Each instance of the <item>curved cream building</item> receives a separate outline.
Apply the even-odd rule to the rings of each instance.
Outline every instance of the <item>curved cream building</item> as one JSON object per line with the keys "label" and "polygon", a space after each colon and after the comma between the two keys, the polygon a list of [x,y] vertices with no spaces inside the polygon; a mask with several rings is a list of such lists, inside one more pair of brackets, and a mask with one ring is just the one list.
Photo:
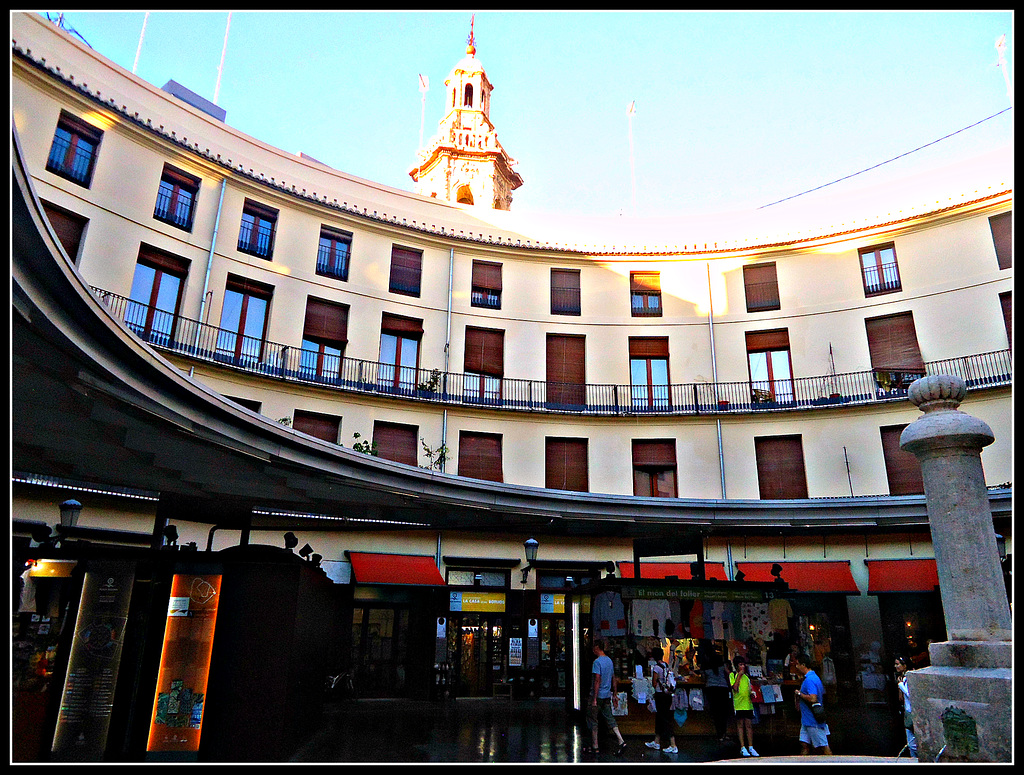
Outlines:
{"label": "curved cream building", "polygon": [[[989,423],[997,440],[982,453],[998,531],[1010,538],[1012,189],[1009,157],[985,158],[875,191],[798,200],[752,213],[608,223],[519,215],[510,206],[512,190],[544,170],[516,170],[488,118],[491,83],[472,51],[451,73],[453,100],[472,100],[443,118],[428,152],[410,163],[418,194],[390,188],[277,149],[232,129],[208,103],[145,83],[33,14],[12,15],[12,123],[34,189],[78,277],[122,324],[125,339],[137,338],[199,388],[230,398],[242,422],[271,423],[296,443],[371,451],[412,488],[452,487],[469,510],[514,502],[521,521],[410,525],[380,529],[386,506],[358,510],[370,529],[304,527],[317,517],[356,515],[358,502],[339,503],[337,514],[295,507],[257,518],[250,531],[212,530],[215,518],[175,515],[179,541],[218,551],[247,540],[278,545],[283,522],[318,553],[329,576],[354,588],[353,660],[367,669],[421,668],[414,656],[362,651],[368,626],[391,642],[403,627],[418,628],[415,599],[396,587],[363,586],[358,563],[362,555],[429,556],[449,590],[481,590],[508,600],[525,588],[520,616],[540,618],[545,691],[562,693],[566,678],[554,661],[566,624],[540,600],[608,571],[628,577],[643,556],[647,574],[689,574],[689,561],[702,559],[714,577],[732,579],[737,570],[765,581],[763,566],[784,562],[786,579],[816,563],[823,588],[795,585],[808,595],[792,624],[807,639],[816,616],[830,618],[841,685],[865,696],[864,668],[901,637],[942,638],[931,585],[883,590],[871,570],[874,560],[921,562],[932,557],[917,462],[898,448],[899,432],[919,414],[905,398],[908,383],[924,373],[957,373],[970,386],[963,410]],[[15,455],[14,519],[54,523],[57,501],[70,492],[84,505],[80,525],[150,532],[160,493],[124,497],[139,485],[130,471],[90,493],[82,461],[75,472],[20,470]],[[515,611],[501,603],[476,615],[450,613],[465,638],[508,617],[490,653],[461,654],[460,660],[489,660],[486,678],[463,681],[463,693],[483,693],[509,669],[508,638],[529,637]],[[524,575],[523,540],[539,540],[538,559]],[[405,691],[393,677],[379,686],[382,694]],[[828,587],[835,571],[853,588]],[[915,608],[902,634],[892,627]]]}

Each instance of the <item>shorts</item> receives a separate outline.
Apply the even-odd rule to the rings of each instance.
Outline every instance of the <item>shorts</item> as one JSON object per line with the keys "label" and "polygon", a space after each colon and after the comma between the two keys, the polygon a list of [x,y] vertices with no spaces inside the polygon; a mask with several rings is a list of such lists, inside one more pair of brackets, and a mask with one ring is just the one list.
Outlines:
{"label": "shorts", "polygon": [[827,723],[819,726],[812,726],[802,725],[800,731],[800,742],[808,744],[813,748],[823,748],[828,746],[828,741],[829,729]]}
{"label": "shorts", "polygon": [[735,717],[738,719],[753,719],[753,710],[752,709],[748,710],[734,710]]}
{"label": "shorts", "polygon": [[607,729],[612,730],[618,728],[612,712],[612,699],[610,698],[599,698],[595,706],[591,700],[588,704],[587,719],[588,729],[592,730],[597,728],[600,720],[603,720]]}

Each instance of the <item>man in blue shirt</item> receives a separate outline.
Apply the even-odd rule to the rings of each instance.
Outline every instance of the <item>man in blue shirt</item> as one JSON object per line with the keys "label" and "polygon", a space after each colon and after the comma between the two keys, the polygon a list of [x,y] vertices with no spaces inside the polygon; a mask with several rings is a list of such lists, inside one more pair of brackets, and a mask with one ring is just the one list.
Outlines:
{"label": "man in blue shirt", "polygon": [[617,688],[617,678],[614,673],[614,664],[604,651],[605,645],[603,639],[596,638],[593,645],[593,651],[595,658],[592,669],[593,683],[588,712],[588,725],[591,731],[593,746],[591,752],[598,753],[598,743],[599,723],[603,720],[607,728],[614,733],[618,743],[615,753],[620,755],[626,746],[612,714],[613,694]]}
{"label": "man in blue shirt", "polygon": [[800,741],[803,755],[810,755],[812,747],[815,753],[832,755],[827,739],[830,733],[827,723],[816,721],[812,709],[812,704],[824,701],[824,687],[822,682],[810,666],[810,659],[807,654],[802,652],[790,658],[791,670],[795,664],[795,670],[802,680],[801,686],[795,694],[801,717]]}

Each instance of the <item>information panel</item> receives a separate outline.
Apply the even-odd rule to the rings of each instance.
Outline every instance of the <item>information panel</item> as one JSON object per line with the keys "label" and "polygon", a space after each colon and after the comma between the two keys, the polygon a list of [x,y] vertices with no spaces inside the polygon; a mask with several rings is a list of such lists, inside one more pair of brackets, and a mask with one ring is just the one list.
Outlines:
{"label": "information panel", "polygon": [[505,612],[505,594],[501,592],[471,592],[451,591],[450,596],[450,611],[479,612]]}

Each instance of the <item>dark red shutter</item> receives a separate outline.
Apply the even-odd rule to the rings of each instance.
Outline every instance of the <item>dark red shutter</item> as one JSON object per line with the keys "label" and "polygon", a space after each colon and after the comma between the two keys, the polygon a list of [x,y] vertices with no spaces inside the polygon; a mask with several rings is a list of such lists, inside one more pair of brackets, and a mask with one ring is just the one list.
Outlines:
{"label": "dark red shutter", "polygon": [[422,252],[394,246],[392,250],[390,278],[390,290],[419,296],[422,268]]}
{"label": "dark red shutter", "polygon": [[580,404],[585,403],[585,337],[572,335],[558,335],[548,334],[547,339],[546,375],[547,385],[547,399],[549,403]]}
{"label": "dark red shutter", "polygon": [[333,416],[304,411],[296,409],[293,420],[293,428],[314,437],[336,444],[338,439],[340,424],[340,418]]}
{"label": "dark red shutter", "polygon": [[774,499],[800,499],[808,497],[801,436],[792,436],[767,437],[755,438],[755,452],[760,498],[765,500]]}
{"label": "dark red shutter", "polygon": [[780,305],[776,268],[774,262],[743,266],[743,273],[747,311],[756,311],[772,309],[778,309]]}
{"label": "dark red shutter", "polygon": [[1012,352],[1012,291],[1005,291],[999,296],[1003,314],[1004,324],[1007,337],[1008,347]]}
{"label": "dark red shutter", "polygon": [[999,268],[1004,269],[1012,268],[1012,212],[1007,212],[990,217],[989,220]]}
{"label": "dark red shutter", "polygon": [[377,449],[377,454],[381,458],[414,466],[418,464],[418,426],[406,425],[381,422],[374,422],[373,441]]}
{"label": "dark red shutter", "polygon": [[183,278],[187,275],[190,264],[188,260],[145,244],[141,244],[138,258],[139,262]]}
{"label": "dark red shutter", "polygon": [[924,371],[924,363],[918,345],[912,313],[907,312],[894,315],[866,319],[865,322],[872,369],[887,370]]}
{"label": "dark red shutter", "polygon": [[588,439],[560,438],[547,438],[545,450],[545,488],[583,492],[589,492],[588,471]]}
{"label": "dark red shutter", "polygon": [[660,292],[660,273],[656,272],[634,272],[630,274],[630,290],[644,292]]}
{"label": "dark red shutter", "polygon": [[461,432],[459,442],[458,467],[458,474],[462,476],[498,482],[503,482],[502,467],[501,435]]}
{"label": "dark red shutter", "polygon": [[668,337],[629,337],[629,355],[630,359],[649,359],[653,358],[666,359],[669,357]]}
{"label": "dark red shutter", "polygon": [[347,343],[347,327],[348,307],[314,298],[310,296],[307,301],[303,334],[303,338],[315,341],[323,341],[341,343]]}
{"label": "dark red shutter", "polygon": [[900,448],[900,437],[906,425],[880,427],[880,432],[886,471],[890,495],[901,495],[924,494],[924,487],[920,464],[916,456]]}
{"label": "dark red shutter", "polygon": [[502,265],[495,263],[477,261],[473,261],[472,268],[472,278],[471,283],[473,287],[499,292],[502,290]]}
{"label": "dark red shutter", "polygon": [[382,316],[381,331],[402,337],[416,339],[423,334],[423,324],[421,320],[383,313]]}
{"label": "dark red shutter", "polygon": [[485,329],[466,327],[466,337],[464,367],[464,371],[496,377],[504,376],[504,358],[503,354],[504,332],[500,330]]}
{"label": "dark red shutter", "polygon": [[83,232],[88,220],[83,217],[44,202],[43,208],[58,239],[72,262],[76,262]]}
{"label": "dark red shutter", "polygon": [[769,351],[788,350],[790,345],[788,335],[788,329],[777,329],[768,331],[746,332],[747,353]]}
{"label": "dark red shutter", "polygon": [[664,439],[660,440],[632,440],[633,468],[656,468],[661,469],[674,468],[676,464],[676,444],[674,439]]}

